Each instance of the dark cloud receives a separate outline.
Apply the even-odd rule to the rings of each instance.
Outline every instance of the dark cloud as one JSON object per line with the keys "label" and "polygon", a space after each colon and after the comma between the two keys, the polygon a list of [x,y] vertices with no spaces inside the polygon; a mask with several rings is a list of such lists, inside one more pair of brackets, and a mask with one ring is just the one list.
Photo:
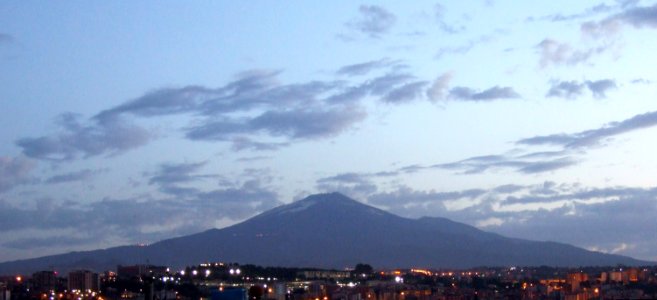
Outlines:
{"label": "dark cloud", "polygon": [[149,174],[149,184],[158,186],[160,191],[166,194],[168,194],[181,197],[192,196],[200,192],[198,189],[190,187],[182,187],[181,184],[187,184],[194,183],[200,180],[211,178],[217,178],[220,176],[213,174],[200,174],[198,173],[208,162],[194,162],[192,163],[165,163],[160,165],[157,171],[153,174]]}
{"label": "dark cloud", "polygon": [[616,17],[621,20],[635,27],[640,28],[644,27],[657,28],[657,4],[647,7],[632,7]]}
{"label": "dark cloud", "polygon": [[562,146],[566,148],[582,148],[596,146],[600,145],[602,141],[615,136],[621,134],[641,129],[649,128],[657,125],[657,112],[647,112],[619,122],[613,122],[599,128],[568,134],[557,134],[542,136],[537,136],[520,140],[516,142],[517,144],[530,145],[553,145]]}
{"label": "dark cloud", "polygon": [[601,79],[603,80],[578,82],[576,81],[563,81],[553,82],[551,87],[545,96],[550,97],[556,97],[572,99],[582,95],[585,89],[589,90],[595,98],[606,98],[606,91],[617,88],[616,81],[609,79]]}
{"label": "dark cloud", "polygon": [[[369,95],[380,97],[382,101],[407,101],[419,96],[422,86],[410,75],[392,71],[384,75],[364,80],[361,84],[345,88],[344,83],[335,81],[313,81],[296,84],[281,84],[278,79],[279,71],[251,71],[240,74],[235,80],[217,88],[193,86],[176,89],[162,89],[101,112],[95,116],[94,120],[102,121],[128,115],[143,117],[186,114],[196,119],[183,130],[187,139],[232,142],[234,151],[249,150],[257,151],[266,150],[275,150],[288,145],[290,140],[301,139],[311,139],[333,137],[359,122],[367,115],[358,103],[362,98]],[[397,71],[401,64],[384,59],[383,60],[344,67],[342,73],[357,74],[373,68],[390,68]],[[267,137],[280,139],[267,141],[257,140]]]}
{"label": "dark cloud", "polygon": [[25,183],[29,181],[29,173],[34,169],[35,165],[32,161],[19,157],[11,158],[13,157],[6,157],[0,156],[0,193],[7,191],[17,186]]}
{"label": "dark cloud", "polygon": [[584,91],[585,85],[576,81],[562,81],[558,82],[554,82],[546,95],[548,97],[552,97],[567,98],[572,99],[577,97],[581,95]]}
{"label": "dark cloud", "polygon": [[78,115],[68,113],[59,116],[57,121],[58,133],[53,135],[34,138],[21,138],[15,142],[20,147],[25,155],[34,158],[52,160],[70,160],[82,156],[86,158],[99,155],[114,155],[146,144],[153,137],[147,130],[131,124],[119,117],[105,118],[101,120],[92,120],[87,123],[82,123]]}
{"label": "dark cloud", "polygon": [[283,137],[291,139],[308,139],[332,137],[344,131],[355,123],[360,121],[367,115],[359,107],[344,107],[339,109],[303,109],[276,111],[269,111],[251,119],[218,121],[210,122],[188,129],[187,138],[194,140],[227,140],[235,136],[249,133],[260,132],[275,136]]}
{"label": "dark cloud", "polygon": [[396,21],[396,17],[391,13],[382,7],[374,5],[361,5],[359,8],[360,18],[347,24],[348,27],[359,31],[367,35],[372,38],[378,38],[390,30]]}
{"label": "dark cloud", "polygon": [[618,88],[614,80],[608,79],[603,79],[605,80],[591,81],[586,81],[585,83],[586,85],[593,94],[594,97],[599,98],[606,98],[606,92],[609,90]]}
{"label": "dark cloud", "polygon": [[585,33],[591,36],[601,38],[612,36],[618,33],[623,25],[628,25],[637,28],[657,28],[657,4],[653,4],[652,6],[636,6],[636,3],[630,3],[628,5],[624,5],[624,10],[619,13],[614,14],[600,21],[596,21],[586,22],[581,25],[581,30]]}
{"label": "dark cloud", "polygon": [[491,101],[501,99],[519,98],[521,96],[510,87],[503,87],[495,86],[490,88],[483,91],[478,91],[471,88],[465,87],[455,87],[450,89],[449,93],[448,98],[455,100],[464,101]]}
{"label": "dark cloud", "polygon": [[84,169],[82,170],[76,171],[63,174],[55,175],[50,177],[45,180],[45,183],[50,184],[57,184],[71,182],[88,180],[104,170],[98,170]]}
{"label": "dark cloud", "polygon": [[307,109],[283,111],[271,111],[263,114],[250,121],[248,125],[257,130],[264,130],[275,136],[287,136],[295,139],[302,138],[310,138],[329,137],[334,136],[350,127],[353,124],[365,118],[365,112],[358,108],[354,107],[346,107],[342,109],[320,110]]}

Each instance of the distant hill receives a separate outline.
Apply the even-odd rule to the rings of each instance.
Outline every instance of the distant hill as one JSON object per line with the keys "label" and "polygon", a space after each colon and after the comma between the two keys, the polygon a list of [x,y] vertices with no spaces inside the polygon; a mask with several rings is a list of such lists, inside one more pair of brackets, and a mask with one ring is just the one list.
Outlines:
{"label": "distant hill", "polygon": [[655,263],[637,260],[629,257],[595,252],[556,242],[541,242],[510,238],[480,230],[474,227],[442,218],[428,218],[412,219],[404,218],[358,202],[338,193],[312,195],[299,201],[272,209],[236,225],[221,229],[214,229],[191,235],[165,240],[146,246],[125,246],[93,251],[77,252],[9,262],[0,263],[0,274],[24,273],[47,269],[51,266],[62,272],[77,268],[85,268],[99,271],[115,269],[117,264],[142,264],[147,261],[153,264],[177,267],[215,261],[249,263],[261,265],[333,268],[351,267],[360,262],[365,262],[379,268],[402,268],[406,267],[463,268],[482,266],[559,266],[646,265]]}

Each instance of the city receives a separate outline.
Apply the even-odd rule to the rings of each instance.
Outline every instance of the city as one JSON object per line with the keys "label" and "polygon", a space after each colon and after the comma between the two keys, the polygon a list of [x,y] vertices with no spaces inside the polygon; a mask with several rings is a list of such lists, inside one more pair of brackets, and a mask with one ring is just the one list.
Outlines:
{"label": "city", "polygon": [[657,298],[657,267],[628,268],[620,267],[557,268],[546,267],[477,268],[465,270],[439,270],[417,269],[378,270],[367,264],[358,264],[349,270],[329,270],[310,268],[265,267],[247,264],[215,262],[189,266],[181,270],[173,270],[165,266],[143,265],[119,266],[114,270],[98,273],[86,270],[75,270],[62,275],[55,271],[41,271],[33,273],[0,277],[0,300],[39,299],[43,300],[124,299],[146,300],[161,299],[263,300],[416,300],[469,299],[651,299]]}

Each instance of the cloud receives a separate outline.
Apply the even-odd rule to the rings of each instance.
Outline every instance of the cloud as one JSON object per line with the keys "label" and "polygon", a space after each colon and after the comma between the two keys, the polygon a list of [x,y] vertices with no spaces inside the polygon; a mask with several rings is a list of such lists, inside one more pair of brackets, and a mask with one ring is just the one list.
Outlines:
{"label": "cloud", "polygon": [[385,58],[382,59],[355,64],[354,64],[341,67],[336,73],[339,75],[354,76],[358,76],[365,75],[375,70],[380,69],[388,68],[395,65],[399,67],[399,63]]}
{"label": "cloud", "polygon": [[546,95],[548,97],[555,97],[573,99],[582,95],[585,89],[590,90],[595,98],[606,98],[606,92],[617,88],[616,81],[609,79],[601,79],[603,80],[578,82],[576,81],[560,81],[552,82],[552,85]]}
{"label": "cloud", "polygon": [[235,137],[232,141],[232,145],[231,149],[235,151],[251,150],[254,151],[274,151],[279,149],[290,145],[290,143],[284,142],[260,142],[254,141],[246,137]]}
{"label": "cloud", "polygon": [[488,171],[499,169],[510,169],[520,173],[529,174],[541,173],[553,171],[571,166],[577,164],[577,161],[565,153],[561,153],[555,158],[538,158],[532,155],[492,155],[472,157],[462,160],[454,162],[441,164],[436,164],[422,169],[443,169],[460,171],[464,174],[479,174]]}
{"label": "cloud", "polygon": [[540,66],[544,68],[550,65],[567,65],[571,66],[586,62],[592,57],[602,53],[610,49],[611,45],[607,44],[601,45],[583,50],[579,50],[573,49],[568,43],[561,43],[555,40],[546,38],[536,46],[540,53]]}
{"label": "cloud", "polygon": [[483,91],[478,91],[471,88],[465,87],[456,87],[452,88],[449,92],[448,98],[455,100],[466,101],[489,101],[501,99],[519,98],[521,96],[510,87],[503,87],[495,86],[490,88]]}
{"label": "cloud", "polygon": [[597,146],[603,141],[617,135],[641,129],[649,128],[657,125],[657,112],[647,112],[649,113],[640,114],[619,122],[613,122],[605,125],[599,128],[568,134],[556,134],[532,137],[519,140],[515,143],[523,145],[551,145],[562,146],[566,148],[583,148]]}
{"label": "cloud", "polygon": [[455,34],[463,31],[466,27],[462,26],[457,27],[449,24],[445,19],[446,8],[442,5],[437,2],[434,6],[434,17],[436,22],[438,23],[439,27],[443,32],[451,34]]}
{"label": "cloud", "polygon": [[572,99],[580,96],[583,92],[585,85],[576,81],[562,81],[558,82],[553,82],[552,86],[546,95],[548,97],[552,97],[567,98]]}
{"label": "cloud", "polygon": [[443,192],[439,192],[434,190],[426,191],[420,191],[414,190],[406,186],[401,186],[395,190],[388,192],[384,192],[370,195],[367,199],[368,203],[374,205],[387,207],[391,211],[407,210],[412,207],[413,210],[417,209],[420,210],[425,209],[434,213],[443,213],[447,211],[445,202],[465,199],[475,199],[487,191],[480,189],[473,189],[461,191]]}
{"label": "cloud", "polygon": [[[3,236],[2,247],[20,249],[30,249],[38,247],[55,247],[61,251],[79,250],[82,244],[94,249],[100,243],[108,247],[132,243],[150,242],[181,235],[195,233],[212,228],[229,225],[281,204],[276,193],[256,179],[245,181],[234,186],[198,192],[188,197],[181,197],[126,199],[106,199],[89,203],[59,203],[51,199],[41,199],[34,205],[13,205],[0,200],[0,232]],[[59,242],[49,244],[55,237],[82,237],[80,241],[63,239]],[[186,166],[174,166],[170,171],[181,169],[186,172],[196,168],[192,163]],[[166,178],[162,182],[185,182],[186,178]],[[73,242],[73,245],[61,244],[65,241]]]}
{"label": "cloud", "polygon": [[325,192],[339,192],[354,198],[361,198],[377,191],[377,187],[370,178],[371,176],[367,174],[353,173],[342,173],[334,176],[321,178],[316,181],[316,186],[317,190]]}
{"label": "cloud", "polygon": [[593,21],[582,23],[581,28],[582,32],[590,36],[601,38],[609,37],[619,33],[624,24],[637,28],[648,28],[653,29],[657,28],[657,4],[653,4],[652,6],[646,6],[626,5],[623,11],[612,15],[598,22]]}
{"label": "cloud", "polygon": [[[546,20],[552,22],[559,22],[570,21],[588,18],[615,10],[618,7],[608,5],[604,3],[602,3],[588,8],[584,11],[579,13],[569,14],[565,14],[559,13],[540,17],[536,19],[532,17],[529,18],[528,21],[542,20]],[[622,3],[621,6],[625,6]]]}
{"label": "cloud", "polygon": [[344,107],[339,109],[306,109],[302,108],[280,111],[268,111],[256,117],[237,120],[211,121],[188,129],[187,138],[194,140],[227,140],[233,137],[249,133],[260,132],[266,133],[272,136],[277,136],[292,139],[311,139],[331,137],[344,131],[355,123],[361,121],[367,115],[359,107]]}
{"label": "cloud", "polygon": [[450,190],[445,191],[427,190],[416,190],[404,185],[389,191],[375,192],[363,197],[370,204],[384,208],[394,213],[413,218],[426,216],[435,217],[443,217],[477,226],[506,236],[534,240],[546,240],[568,243],[581,247],[647,259],[657,259],[651,251],[657,244],[654,240],[645,238],[654,234],[651,230],[657,226],[657,221],[654,217],[657,212],[657,187],[644,188],[640,187],[586,187],[576,183],[565,183],[545,182],[540,184],[522,185],[505,185],[484,189]]}
{"label": "cloud", "polygon": [[427,98],[431,101],[435,101],[439,100],[444,99],[446,92],[453,77],[453,72],[446,72],[436,78],[427,90],[426,93]]}
{"label": "cloud", "polygon": [[79,115],[67,113],[59,116],[56,122],[59,132],[51,136],[45,136],[34,138],[21,138],[15,142],[20,147],[25,155],[32,158],[61,161],[74,159],[82,156],[86,158],[105,154],[110,155],[118,154],[144,145],[153,137],[147,130],[131,124],[118,117],[100,119],[82,123]]}
{"label": "cloud", "polygon": [[396,21],[396,17],[391,13],[382,7],[374,5],[361,5],[359,8],[360,18],[348,23],[347,26],[351,28],[359,31],[367,35],[372,38],[378,38],[389,31]]}
{"label": "cloud", "polygon": [[606,92],[609,90],[618,88],[614,80],[608,79],[603,79],[605,80],[591,81],[586,81],[585,83],[586,85],[593,94],[594,97],[599,98],[606,98]]}
{"label": "cloud", "polygon": [[90,179],[104,170],[99,170],[83,169],[83,170],[71,172],[63,174],[55,175],[50,177],[45,180],[45,183],[50,184],[57,184],[70,182],[81,181],[85,181]]}
{"label": "cloud", "polygon": [[194,183],[200,180],[211,178],[217,178],[220,176],[213,174],[197,174],[208,162],[187,162],[185,163],[164,163],[160,165],[155,173],[150,174],[149,183],[151,185],[157,185],[162,193],[168,194],[180,197],[193,196],[201,191],[195,188],[185,187],[180,186],[183,184],[187,184]]}
{"label": "cloud", "polygon": [[0,156],[0,193],[5,192],[17,186],[29,182],[29,173],[35,168],[35,163],[27,159],[19,157],[6,157]]}
{"label": "cloud", "polygon": [[293,84],[282,84],[278,78],[280,71],[251,71],[240,74],[235,80],[216,88],[193,86],[163,89],[148,93],[138,98],[100,112],[93,119],[99,121],[110,120],[128,115],[139,117],[150,117],[185,114],[194,120],[182,129],[187,139],[196,140],[233,142],[233,151],[253,150],[251,151],[274,150],[289,145],[292,140],[327,138],[338,135],[366,117],[366,111],[358,104],[365,96],[375,96],[384,102],[407,102],[417,98],[421,98],[424,82],[415,80],[413,75],[397,72],[401,67],[400,63],[383,59],[344,67],[338,71],[343,74],[363,74],[377,68],[388,68],[392,70],[383,75],[362,80],[357,84],[349,86],[339,81],[315,81]]}
{"label": "cloud", "polygon": [[400,103],[409,102],[414,100],[418,98],[423,94],[424,88],[429,82],[423,81],[418,81],[407,83],[392,90],[388,93],[382,98],[383,101],[389,103]]}

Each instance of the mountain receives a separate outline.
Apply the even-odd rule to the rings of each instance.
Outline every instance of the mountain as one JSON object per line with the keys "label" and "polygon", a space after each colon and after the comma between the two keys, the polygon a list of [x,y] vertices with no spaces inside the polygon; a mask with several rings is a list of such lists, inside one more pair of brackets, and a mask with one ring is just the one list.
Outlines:
{"label": "mountain", "polygon": [[275,208],[238,224],[221,229],[214,229],[191,235],[165,240],[146,246],[125,246],[93,251],[77,252],[9,262],[0,263],[0,274],[24,273],[47,269],[51,266],[62,272],[76,268],[86,268],[98,271],[114,269],[117,264],[142,264],[147,263],[179,267],[211,261],[250,263],[261,265],[333,268],[351,267],[362,261],[379,268],[425,267],[462,268],[481,266],[540,266],[648,265],[652,263],[623,256],[599,253],[556,242],[541,242],[510,238],[480,230],[474,227],[442,218],[428,218],[412,219],[404,218],[358,202],[338,193],[311,195],[302,200]]}

